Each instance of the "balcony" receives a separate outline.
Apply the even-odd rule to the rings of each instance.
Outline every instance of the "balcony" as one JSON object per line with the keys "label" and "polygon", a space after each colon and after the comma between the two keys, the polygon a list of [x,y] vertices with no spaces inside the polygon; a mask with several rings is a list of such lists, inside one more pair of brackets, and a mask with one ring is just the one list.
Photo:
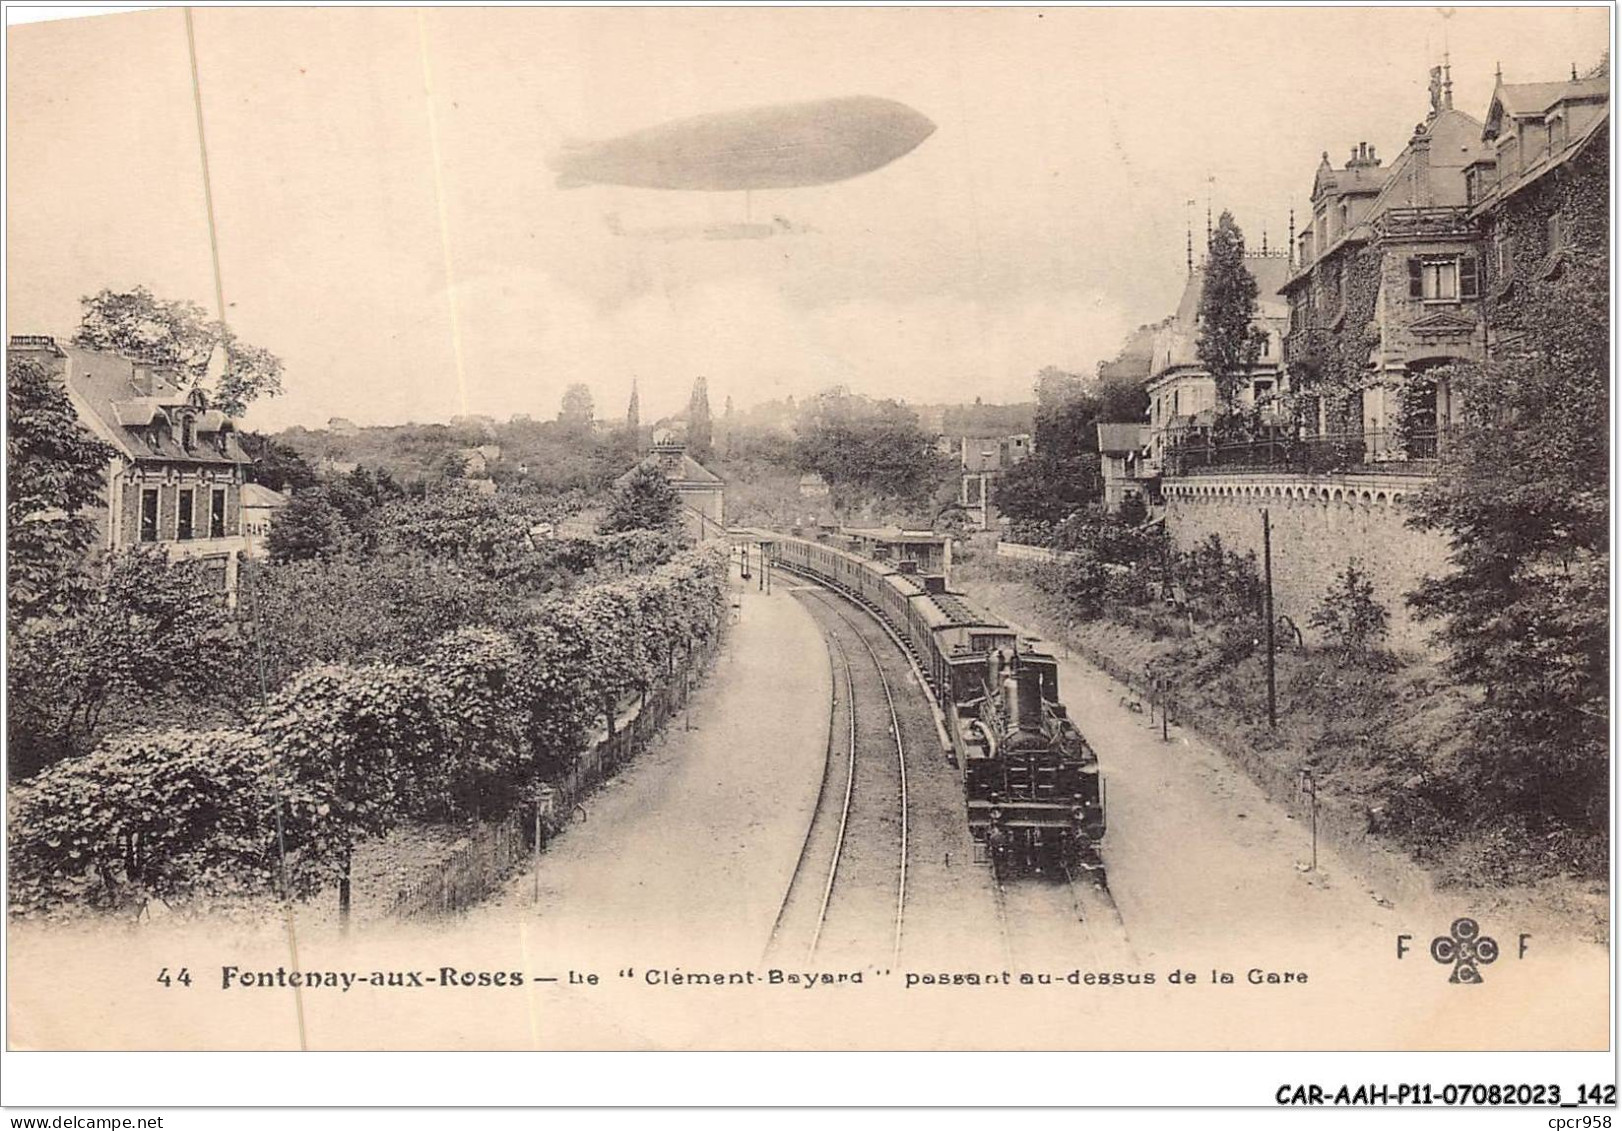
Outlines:
{"label": "balcony", "polygon": [[1431,206],[1387,209],[1372,221],[1376,239],[1417,241],[1443,239],[1473,239],[1478,234],[1469,222],[1469,206]]}
{"label": "balcony", "polygon": [[1223,443],[1204,436],[1187,436],[1167,445],[1162,458],[1162,472],[1165,477],[1262,471],[1299,474],[1376,474],[1435,475],[1442,437],[1437,431],[1399,433],[1383,429],[1358,432],[1291,437],[1281,436]]}

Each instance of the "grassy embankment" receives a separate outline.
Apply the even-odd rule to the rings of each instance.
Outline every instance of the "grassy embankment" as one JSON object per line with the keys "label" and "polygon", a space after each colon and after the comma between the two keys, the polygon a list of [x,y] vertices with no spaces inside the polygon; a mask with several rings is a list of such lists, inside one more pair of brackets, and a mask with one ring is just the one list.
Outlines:
{"label": "grassy embankment", "polygon": [[1227,663],[1207,629],[1180,625],[1157,611],[1126,609],[1099,619],[1077,620],[1058,598],[1034,584],[1030,569],[977,553],[954,571],[954,584],[977,603],[1068,647],[1132,689],[1145,704],[1155,694],[1147,674],[1156,671],[1169,683],[1170,717],[1226,753],[1281,804],[1301,808],[1300,771],[1311,768],[1320,801],[1320,823],[1338,844],[1373,862],[1396,855],[1417,863],[1438,887],[1470,888],[1485,912],[1498,903],[1532,903],[1574,924],[1580,933],[1601,941],[1608,937],[1608,885],[1593,872],[1593,845],[1533,846],[1489,821],[1470,824],[1456,820],[1456,811],[1427,799],[1427,783],[1445,778],[1450,765],[1470,756],[1465,733],[1475,693],[1451,683],[1432,656],[1380,654],[1365,662],[1351,662],[1334,651],[1280,645],[1276,672],[1278,727],[1267,725],[1264,649]]}

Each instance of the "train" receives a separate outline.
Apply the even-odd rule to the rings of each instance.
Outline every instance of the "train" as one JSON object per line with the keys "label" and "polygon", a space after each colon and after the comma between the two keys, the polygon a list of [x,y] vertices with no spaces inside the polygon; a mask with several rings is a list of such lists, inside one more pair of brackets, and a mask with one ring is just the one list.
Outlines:
{"label": "train", "polygon": [[772,567],[807,576],[850,596],[886,622],[917,663],[941,714],[949,758],[961,779],[967,823],[979,856],[988,861],[1038,868],[1055,861],[1103,875],[1100,845],[1106,832],[1104,780],[1095,753],[1060,702],[1058,660],[1001,619],[985,613],[949,587],[945,575],[923,573],[913,561],[875,561],[833,544],[761,531],[757,537]]}

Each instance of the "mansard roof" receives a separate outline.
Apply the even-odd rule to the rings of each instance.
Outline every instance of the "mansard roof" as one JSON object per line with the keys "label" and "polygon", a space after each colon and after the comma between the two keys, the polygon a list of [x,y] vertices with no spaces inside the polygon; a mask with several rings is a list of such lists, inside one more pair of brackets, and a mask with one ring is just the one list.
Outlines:
{"label": "mansard roof", "polygon": [[[89,427],[132,460],[231,465],[252,463],[237,441],[233,422],[222,412],[208,408],[205,395],[185,388],[167,372],[116,354],[52,342],[49,356],[71,399]],[[194,441],[189,447],[183,445],[183,421],[190,417]]]}

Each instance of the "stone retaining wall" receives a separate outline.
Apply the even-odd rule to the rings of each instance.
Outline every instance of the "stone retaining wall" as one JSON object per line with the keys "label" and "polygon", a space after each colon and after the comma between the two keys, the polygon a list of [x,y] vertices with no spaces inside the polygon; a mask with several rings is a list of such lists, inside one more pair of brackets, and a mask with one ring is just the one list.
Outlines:
{"label": "stone retaining wall", "polygon": [[1290,618],[1310,641],[1313,633],[1307,622],[1338,573],[1354,558],[1373,584],[1375,597],[1389,613],[1390,645],[1413,651],[1427,650],[1433,626],[1413,620],[1405,599],[1423,578],[1447,572],[1448,543],[1439,533],[1409,528],[1407,501],[1429,482],[1425,476],[1397,474],[1306,475],[1247,473],[1177,477],[1164,482],[1167,530],[1178,549],[1187,551],[1216,533],[1226,547],[1240,553],[1253,552],[1260,568],[1263,548],[1262,509],[1268,509],[1271,522],[1275,612]]}

